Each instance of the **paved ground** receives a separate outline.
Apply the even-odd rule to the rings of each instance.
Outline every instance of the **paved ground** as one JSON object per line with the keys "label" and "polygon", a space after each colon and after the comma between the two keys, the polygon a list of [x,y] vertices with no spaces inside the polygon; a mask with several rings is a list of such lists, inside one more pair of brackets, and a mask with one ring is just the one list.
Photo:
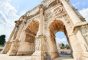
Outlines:
{"label": "paved ground", "polygon": [[57,60],[75,60],[70,57],[61,57]]}
{"label": "paved ground", "polygon": [[[29,56],[9,56],[6,54],[0,54],[0,60],[31,60],[31,57]],[[61,57],[57,59],[55,60],[74,60],[70,57]]]}
{"label": "paved ground", "polygon": [[0,54],[0,60],[31,60],[30,56],[9,56],[5,54]]}
{"label": "paved ground", "polygon": [[[31,56],[9,56],[6,54],[0,54],[0,60],[31,60]],[[62,57],[61,57],[55,60],[74,60],[69,56],[64,55],[66,56]],[[0,49],[2,49],[1,47]]]}

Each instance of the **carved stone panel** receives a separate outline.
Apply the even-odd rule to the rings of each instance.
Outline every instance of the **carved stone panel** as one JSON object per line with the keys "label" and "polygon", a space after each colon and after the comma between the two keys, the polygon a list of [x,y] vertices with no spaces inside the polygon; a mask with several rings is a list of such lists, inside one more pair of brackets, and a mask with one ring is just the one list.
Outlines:
{"label": "carved stone panel", "polygon": [[83,34],[87,34],[88,32],[88,25],[83,25],[85,26],[80,27],[81,31]]}
{"label": "carved stone panel", "polygon": [[46,11],[45,14],[45,19],[46,21],[50,19],[51,17],[52,19],[52,12],[50,11]]}
{"label": "carved stone panel", "polygon": [[66,16],[66,13],[62,5],[56,5],[53,10],[54,14],[53,12],[54,16],[63,17],[65,14]]}
{"label": "carved stone panel", "polygon": [[35,50],[39,50],[40,48],[40,40],[37,39],[39,38],[36,38],[35,43],[36,47],[35,45]]}
{"label": "carved stone panel", "polygon": [[88,25],[84,25],[80,27],[80,30],[87,44],[88,44]]}

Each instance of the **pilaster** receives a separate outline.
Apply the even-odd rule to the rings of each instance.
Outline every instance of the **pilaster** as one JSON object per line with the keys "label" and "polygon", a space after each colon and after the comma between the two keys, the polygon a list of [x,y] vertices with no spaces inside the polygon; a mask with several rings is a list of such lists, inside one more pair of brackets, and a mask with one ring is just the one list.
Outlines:
{"label": "pilaster", "polygon": [[46,45],[47,47],[46,42],[46,37],[43,35],[38,35],[40,36],[36,37],[35,43],[36,47],[35,45],[35,51],[32,56],[32,60],[46,60],[46,54],[47,52]]}
{"label": "pilaster", "polygon": [[17,52],[19,45],[19,41],[17,40],[14,41],[13,40],[10,48],[7,54],[11,56],[15,56],[17,53]]}

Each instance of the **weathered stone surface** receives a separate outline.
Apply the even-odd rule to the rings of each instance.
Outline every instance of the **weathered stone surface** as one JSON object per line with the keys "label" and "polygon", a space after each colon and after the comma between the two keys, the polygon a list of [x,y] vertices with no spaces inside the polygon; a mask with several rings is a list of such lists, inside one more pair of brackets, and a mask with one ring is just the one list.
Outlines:
{"label": "weathered stone surface", "polygon": [[35,45],[34,47],[35,44],[34,43],[24,42],[20,42],[20,45],[18,49],[17,55],[23,56],[27,55],[31,56],[29,55],[32,55],[35,50],[34,51]]}
{"label": "weathered stone surface", "polygon": [[[9,40],[10,43],[7,42],[4,49],[3,49],[2,53],[7,53],[12,56],[14,55],[18,55],[22,56],[25,55],[23,56],[29,55],[31,56],[31,60],[58,60],[59,58],[58,50],[57,49],[55,39],[55,33],[59,31],[64,32],[71,46],[71,49],[73,53],[72,52],[73,56],[73,59],[76,60],[88,60],[88,52],[87,54],[88,50],[88,23],[84,20],[83,19],[81,15],[80,15],[77,13],[76,12],[70,4],[69,1],[65,0],[44,0],[41,4],[32,10],[27,12],[27,13],[22,16],[21,17],[17,22],[16,20],[16,25],[13,31]],[[81,16],[81,18],[79,17]]]}
{"label": "weathered stone surface", "polygon": [[19,42],[17,41],[13,41],[11,45],[10,49],[7,54],[11,56],[15,56],[17,53],[19,45]]}

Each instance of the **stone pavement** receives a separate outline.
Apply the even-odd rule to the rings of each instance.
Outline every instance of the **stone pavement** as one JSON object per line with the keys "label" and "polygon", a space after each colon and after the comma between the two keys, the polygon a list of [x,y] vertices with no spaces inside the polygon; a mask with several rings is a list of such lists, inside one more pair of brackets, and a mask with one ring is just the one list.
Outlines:
{"label": "stone pavement", "polygon": [[9,56],[6,54],[0,54],[0,60],[31,60],[31,57],[29,56]]}
{"label": "stone pavement", "polygon": [[57,59],[55,60],[74,60],[74,59],[67,57],[61,57]]}
{"label": "stone pavement", "polygon": [[[31,56],[9,56],[6,54],[0,54],[0,60],[31,60]],[[68,57],[61,57],[57,59],[55,60],[74,60],[72,58]]]}

